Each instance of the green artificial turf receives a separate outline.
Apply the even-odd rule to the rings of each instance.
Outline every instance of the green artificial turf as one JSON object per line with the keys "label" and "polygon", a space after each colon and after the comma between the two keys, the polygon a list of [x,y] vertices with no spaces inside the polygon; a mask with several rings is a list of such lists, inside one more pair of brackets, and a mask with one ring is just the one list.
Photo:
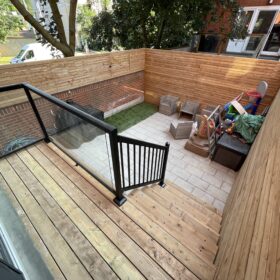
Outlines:
{"label": "green artificial turf", "polygon": [[118,131],[121,132],[136,124],[152,115],[156,112],[157,112],[157,106],[150,104],[146,103],[142,103],[135,106],[120,112],[104,120],[108,123],[116,127],[117,127]]}

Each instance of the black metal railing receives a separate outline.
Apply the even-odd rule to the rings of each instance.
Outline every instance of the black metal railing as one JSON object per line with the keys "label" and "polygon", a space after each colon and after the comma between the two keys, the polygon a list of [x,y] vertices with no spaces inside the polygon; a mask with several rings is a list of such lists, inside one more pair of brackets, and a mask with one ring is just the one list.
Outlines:
{"label": "black metal railing", "polygon": [[[42,131],[43,136],[36,141],[43,140],[47,142],[53,142],[53,138],[47,129],[39,109],[34,100],[32,94],[34,94],[63,109],[74,115],[86,123],[98,128],[109,136],[110,152],[108,153],[110,157],[110,161],[112,165],[114,188],[108,188],[117,196],[114,200],[120,207],[126,200],[123,194],[125,191],[129,190],[153,183],[158,182],[164,187],[164,181],[169,149],[169,144],[162,146],[121,136],[119,136],[116,128],[63,101],[36,88],[26,83],[7,86],[0,87],[0,93],[20,89],[24,90],[29,102]],[[106,185],[96,174],[85,168],[96,178]],[[26,145],[9,152],[11,153],[27,146]],[[72,158],[78,162],[76,158]],[[80,165],[84,167],[82,163]]]}
{"label": "black metal railing", "polygon": [[154,183],[159,182],[161,186],[164,186],[164,182],[167,160],[169,149],[169,142],[164,146],[159,145],[122,136],[118,136],[119,153],[121,169],[121,182],[123,190],[130,190],[139,187]]}

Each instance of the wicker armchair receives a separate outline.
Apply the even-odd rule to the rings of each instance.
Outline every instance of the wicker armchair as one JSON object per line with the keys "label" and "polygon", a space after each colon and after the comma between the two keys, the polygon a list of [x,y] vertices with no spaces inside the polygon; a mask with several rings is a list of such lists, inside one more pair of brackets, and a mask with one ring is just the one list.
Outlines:
{"label": "wicker armchair", "polygon": [[187,101],[182,104],[181,105],[179,112],[179,119],[183,112],[184,113],[192,116],[192,119],[194,119],[196,114],[198,113],[200,105],[198,102],[191,101]]}
{"label": "wicker armchair", "polygon": [[161,95],[160,100],[159,112],[166,115],[171,115],[175,113],[176,113],[177,109],[177,102],[179,101],[179,97],[171,96],[162,96]]}
{"label": "wicker armchair", "polygon": [[172,122],[170,125],[170,132],[175,139],[187,139],[190,137],[193,127],[193,121],[186,121],[184,122]]}

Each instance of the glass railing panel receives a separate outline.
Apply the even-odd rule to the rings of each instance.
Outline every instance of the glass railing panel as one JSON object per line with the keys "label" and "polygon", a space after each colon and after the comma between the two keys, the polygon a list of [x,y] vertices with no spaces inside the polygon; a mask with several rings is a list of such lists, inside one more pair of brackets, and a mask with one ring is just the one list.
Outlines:
{"label": "glass railing panel", "polygon": [[0,93],[0,157],[7,155],[21,148],[32,144],[44,138],[42,131],[39,125],[36,117],[29,102],[23,89],[18,89]]}
{"label": "glass railing panel", "polygon": [[91,174],[113,190],[114,190],[114,184],[109,135],[99,128],[68,111],[58,106],[53,104],[44,99],[43,104],[38,104],[37,107],[50,138],[50,140],[77,162],[80,165],[88,170]]}

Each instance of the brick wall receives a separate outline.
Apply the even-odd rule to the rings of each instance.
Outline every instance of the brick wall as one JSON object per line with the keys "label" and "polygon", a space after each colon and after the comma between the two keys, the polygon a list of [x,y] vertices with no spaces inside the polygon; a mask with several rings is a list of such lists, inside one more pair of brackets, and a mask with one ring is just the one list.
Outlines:
{"label": "brick wall", "polygon": [[[263,6],[267,6],[280,5],[280,0],[274,0],[272,4],[270,5],[268,5],[268,0],[240,0],[238,1],[241,7],[246,7]],[[226,29],[225,32],[227,32],[227,23],[229,14],[225,14],[223,19],[218,22],[209,24],[206,28],[205,31],[206,33],[210,32],[219,33],[220,31],[220,27],[222,26]]]}
{"label": "brick wall", "polygon": [[[142,49],[100,54],[94,54],[67,58],[55,60],[40,61],[18,64],[4,65],[0,66],[0,86],[26,82],[48,93],[53,94],[67,90],[94,84],[100,82],[135,73],[144,70],[145,54],[145,49]],[[11,94],[0,93],[0,108],[23,102],[21,101],[22,95],[15,93]]]}
{"label": "brick wall", "polygon": [[[105,112],[115,108],[144,95],[144,73],[143,71],[100,82],[55,94],[56,97],[63,100],[71,99],[79,104],[91,106]],[[0,151],[9,142],[18,138],[27,136],[37,138],[42,138],[43,135],[29,103],[25,100],[23,103],[0,109]],[[56,113],[58,107],[41,98],[35,100],[37,107],[46,126],[50,130],[54,128]],[[23,90],[20,94],[24,95]]]}

